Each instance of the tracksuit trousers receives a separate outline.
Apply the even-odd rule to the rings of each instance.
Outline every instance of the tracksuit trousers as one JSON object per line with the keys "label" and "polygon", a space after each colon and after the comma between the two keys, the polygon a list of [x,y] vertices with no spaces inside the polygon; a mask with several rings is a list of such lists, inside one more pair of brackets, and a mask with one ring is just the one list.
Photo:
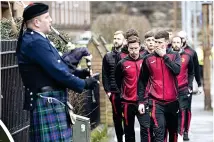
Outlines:
{"label": "tracksuit trousers", "polygon": [[134,127],[135,121],[135,116],[137,116],[140,126],[140,128],[141,142],[150,142],[151,136],[150,137],[150,132],[149,127],[150,129],[150,123],[149,108],[146,109],[146,113],[142,114],[139,113],[138,109],[138,105],[139,104],[135,103],[122,102],[123,113],[124,117],[124,128],[125,138],[125,142],[135,142],[135,131]]}
{"label": "tracksuit trousers", "polygon": [[153,134],[151,135],[153,136],[152,139],[153,142],[163,142],[167,140],[167,135],[169,132],[169,142],[177,142],[177,138],[178,134],[177,132],[178,128],[178,118],[179,106],[178,101],[171,102],[166,104],[167,103],[162,103],[157,101],[153,99],[149,99],[150,112],[151,120],[151,129]]}
{"label": "tracksuit trousers", "polygon": [[120,94],[118,93],[112,93],[111,98],[110,96],[110,100],[112,104],[113,120],[116,134],[117,138],[117,142],[123,142],[123,140],[122,140],[124,132],[123,127],[123,121],[122,110],[121,103]]}
{"label": "tracksuit trousers", "polygon": [[192,94],[191,94],[187,92],[179,92],[179,111],[180,109],[179,113],[178,126],[178,131],[180,135],[183,135],[184,132],[187,132],[188,133],[190,125],[191,117],[191,108]]}

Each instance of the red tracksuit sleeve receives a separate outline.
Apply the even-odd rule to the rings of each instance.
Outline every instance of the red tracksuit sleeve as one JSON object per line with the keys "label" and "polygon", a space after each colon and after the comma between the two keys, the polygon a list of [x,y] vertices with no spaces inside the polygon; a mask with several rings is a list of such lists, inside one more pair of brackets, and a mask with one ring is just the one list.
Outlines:
{"label": "red tracksuit sleeve", "polygon": [[180,72],[181,64],[181,58],[179,54],[178,53],[174,53],[177,54],[174,56],[176,56],[174,61],[173,61],[166,55],[163,56],[164,61],[167,67],[171,70],[173,74],[177,76]]}
{"label": "red tracksuit sleeve", "polygon": [[192,90],[193,89],[193,85],[194,73],[194,63],[192,58],[190,56],[190,58],[188,66],[188,87]]}
{"label": "red tracksuit sleeve", "polygon": [[139,103],[144,103],[146,98],[145,96],[145,92],[146,88],[149,78],[150,74],[149,76],[149,71],[148,67],[146,63],[146,59],[144,59],[144,61],[142,65],[138,81],[137,92],[138,90],[137,94],[138,92],[138,99]]}

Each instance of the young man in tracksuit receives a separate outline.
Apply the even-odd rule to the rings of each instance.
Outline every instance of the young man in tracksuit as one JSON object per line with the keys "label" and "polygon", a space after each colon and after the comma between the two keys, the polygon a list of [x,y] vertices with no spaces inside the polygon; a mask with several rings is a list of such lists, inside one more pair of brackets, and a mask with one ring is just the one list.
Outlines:
{"label": "young man in tracksuit", "polygon": [[200,73],[199,66],[198,57],[196,51],[187,44],[187,36],[186,32],[182,31],[179,31],[177,35],[182,38],[182,43],[183,43],[182,47],[185,51],[186,53],[190,54],[193,60],[194,64],[194,73],[195,73],[194,75],[199,88],[198,87],[200,93],[203,89],[202,90],[202,85],[200,77]]}
{"label": "young man in tracksuit", "polygon": [[[172,38],[172,47],[174,51],[176,51],[180,54],[181,58],[181,69],[180,73],[177,77],[178,83],[178,88],[179,106],[180,109],[179,114],[178,129],[178,133],[179,133],[181,137],[183,135],[185,126],[188,125],[189,125],[191,113],[190,108],[191,100],[192,86],[194,75],[194,69],[192,57],[183,50],[185,49],[182,49],[182,40],[180,37],[176,36]],[[188,124],[186,124],[184,123],[188,121]]]}
{"label": "young man in tracksuit", "polygon": [[[182,43],[183,43],[182,47],[186,53],[189,53],[187,54],[191,55],[193,61],[194,67],[194,74],[196,81],[198,85],[198,92],[201,93],[203,91],[200,75],[199,65],[198,58],[196,51],[190,47],[187,43],[187,36],[186,32],[183,31],[179,31],[177,35],[182,38]],[[189,115],[190,113],[189,117],[188,114],[186,117],[188,118],[185,123],[184,134],[184,140],[189,140],[188,134],[190,125],[191,116],[191,100],[190,102],[190,110]],[[192,93],[190,93],[190,98],[192,101]]]}
{"label": "young man in tracksuit", "polygon": [[[154,33],[153,31],[149,31],[145,33],[144,38],[144,43],[146,51],[144,55],[147,56],[145,55],[152,54],[154,51],[154,46],[155,42]],[[154,140],[153,125],[154,124],[150,123],[150,129],[151,141],[153,142]],[[147,88],[148,90],[148,87]]]}
{"label": "young man in tracksuit", "polygon": [[150,119],[148,111],[147,112],[148,108],[146,110],[144,114],[140,114],[138,110],[138,103],[137,88],[137,84],[140,71],[143,60],[143,56],[141,56],[139,52],[140,48],[140,41],[138,37],[136,36],[132,36],[127,39],[127,42],[129,54],[129,55],[120,61],[117,65],[115,73],[116,81],[118,88],[120,88],[121,92],[123,113],[124,115],[124,126],[125,138],[125,142],[135,142],[135,132],[134,128],[135,120],[135,116],[137,116],[140,126],[141,142],[150,142],[150,130],[149,132],[150,122],[149,124]]}
{"label": "young man in tracksuit", "polygon": [[167,48],[169,38],[169,34],[165,31],[160,30],[155,35],[155,49],[154,53],[147,55],[144,60],[142,66],[138,83],[139,108],[140,113],[144,113],[145,109],[145,103],[149,102],[150,107],[153,126],[154,138],[154,142],[163,142],[165,137],[165,130],[167,129],[169,132],[169,142],[177,142],[177,138],[178,116],[179,106],[177,98],[177,81],[176,77],[180,72],[180,56],[178,53],[171,50]]}
{"label": "young man in tracksuit", "polygon": [[[122,51],[118,53],[116,60],[117,63],[122,59],[126,57],[129,53],[128,51],[128,47],[126,43],[121,50]],[[138,32],[134,29],[128,29],[125,34],[126,41],[130,36],[135,36],[139,37],[139,36]],[[141,45],[140,50],[140,54],[143,55],[146,51]]]}
{"label": "young man in tracksuit", "polygon": [[155,40],[154,36],[154,32],[150,31],[149,31],[145,33],[144,38],[144,44],[146,48],[144,56],[145,54],[149,54],[153,53],[154,49],[154,44],[155,44],[154,40]]}
{"label": "young man in tracksuit", "polygon": [[115,79],[115,72],[116,62],[115,60],[118,52],[119,52],[123,45],[124,39],[125,41],[124,35],[122,31],[118,31],[114,33],[114,37],[113,42],[114,46],[112,51],[107,53],[104,57],[103,59],[102,72],[102,80],[104,89],[110,100],[112,104],[113,119],[117,138],[117,142],[121,142],[123,141],[122,139],[124,132],[123,133],[122,119],[123,121],[120,96],[120,91],[117,87]]}

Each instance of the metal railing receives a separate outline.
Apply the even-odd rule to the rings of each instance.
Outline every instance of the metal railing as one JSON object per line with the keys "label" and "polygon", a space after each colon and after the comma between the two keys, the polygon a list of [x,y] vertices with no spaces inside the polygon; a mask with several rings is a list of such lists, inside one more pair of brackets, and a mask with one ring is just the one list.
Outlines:
{"label": "metal railing", "polygon": [[24,96],[22,88],[22,84],[21,77],[19,73],[17,62],[17,59],[15,55],[15,50],[17,42],[17,41],[13,40],[13,41],[8,40],[6,41],[1,41],[1,95],[2,97],[0,107],[1,107],[0,111],[2,120],[9,130],[13,137],[15,141],[20,141],[24,142],[28,141],[28,135],[30,119],[29,118],[29,112],[23,110],[23,106]]}

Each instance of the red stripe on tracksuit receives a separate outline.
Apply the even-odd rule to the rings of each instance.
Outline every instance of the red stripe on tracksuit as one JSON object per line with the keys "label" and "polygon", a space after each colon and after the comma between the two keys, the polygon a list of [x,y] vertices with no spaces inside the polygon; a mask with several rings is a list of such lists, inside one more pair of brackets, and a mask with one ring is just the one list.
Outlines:
{"label": "red stripe on tracksuit", "polygon": [[177,142],[178,138],[178,136],[175,132],[174,137],[174,142]]}
{"label": "red stripe on tracksuit", "polygon": [[126,103],[124,103],[124,116],[126,125],[128,125],[128,123],[127,110],[128,104]]}
{"label": "red stripe on tracksuit", "polygon": [[188,110],[188,120],[187,133],[189,130],[191,118],[191,111]]}
{"label": "red stripe on tracksuit", "polygon": [[158,123],[156,117],[156,108],[155,101],[153,101],[153,106],[152,113],[152,117],[156,126],[157,127],[158,127]]}
{"label": "red stripe on tracksuit", "polygon": [[115,94],[112,94],[112,104],[114,112],[117,114],[117,112],[115,104]]}
{"label": "red stripe on tracksuit", "polygon": [[150,129],[150,128],[147,129],[148,137],[148,142],[151,142]]}
{"label": "red stripe on tracksuit", "polygon": [[183,135],[184,128],[184,124],[185,120],[184,122],[185,118],[185,111],[181,110],[181,123],[180,130],[179,134],[182,135]]}

